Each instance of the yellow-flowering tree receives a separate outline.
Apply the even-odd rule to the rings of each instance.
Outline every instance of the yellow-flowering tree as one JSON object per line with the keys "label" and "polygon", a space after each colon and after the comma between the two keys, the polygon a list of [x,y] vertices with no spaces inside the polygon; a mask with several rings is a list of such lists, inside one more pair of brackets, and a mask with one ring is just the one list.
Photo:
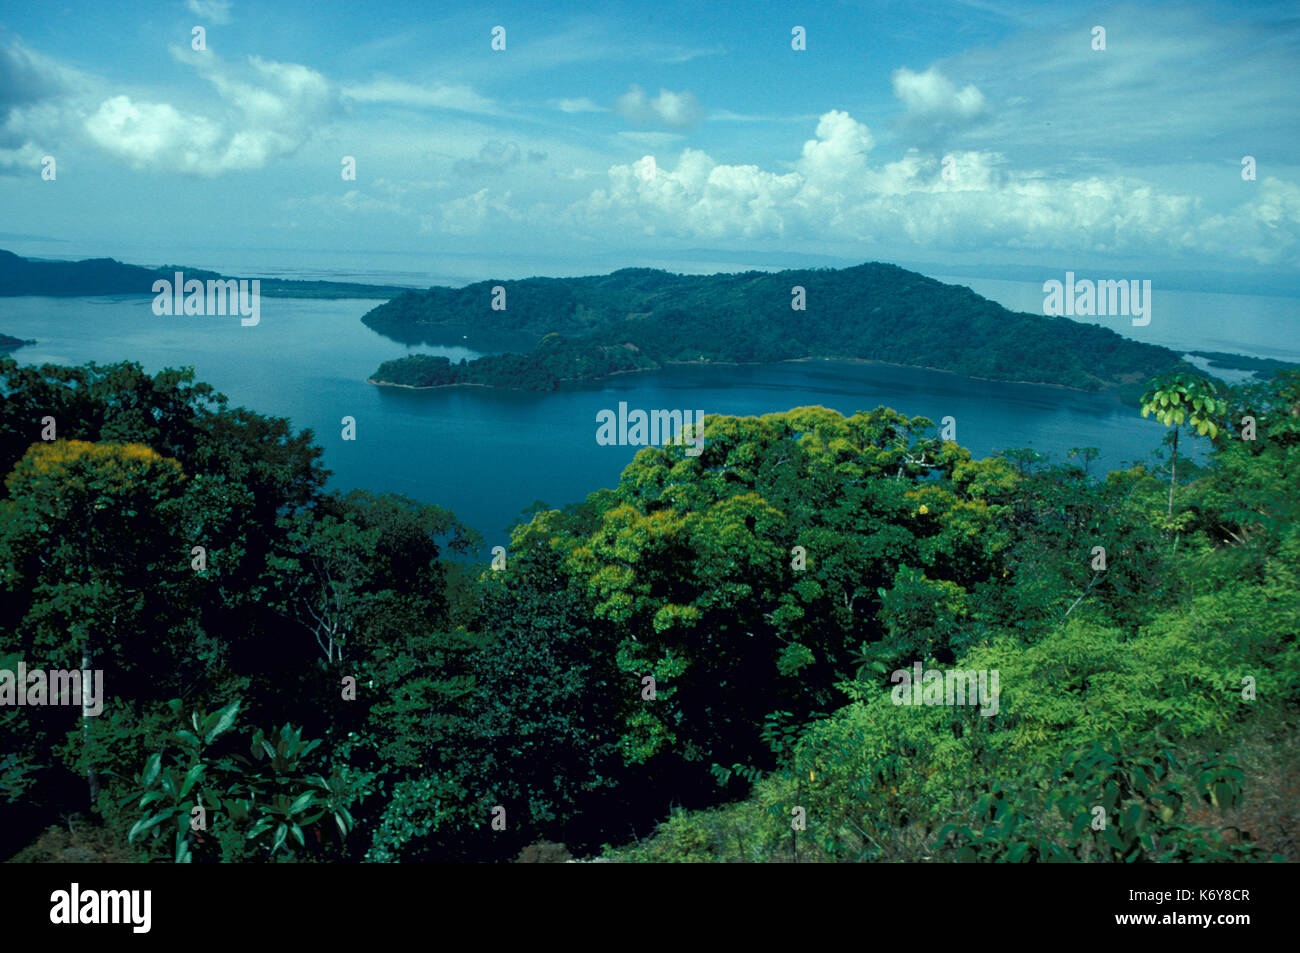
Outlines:
{"label": "yellow-flowering tree", "polygon": [[[15,639],[7,647],[38,663],[85,670],[100,667],[99,654],[113,660],[114,694],[124,690],[123,673],[155,657],[159,647],[140,633],[171,630],[168,605],[185,605],[185,599],[165,599],[170,584],[187,579],[188,552],[175,537],[174,522],[168,514],[168,503],[177,497],[185,477],[179,464],[142,444],[61,440],[32,445],[4,481],[10,497],[0,502],[0,595],[9,601]],[[98,794],[92,767],[86,768],[92,803]],[[83,744],[90,733],[83,717]]]}

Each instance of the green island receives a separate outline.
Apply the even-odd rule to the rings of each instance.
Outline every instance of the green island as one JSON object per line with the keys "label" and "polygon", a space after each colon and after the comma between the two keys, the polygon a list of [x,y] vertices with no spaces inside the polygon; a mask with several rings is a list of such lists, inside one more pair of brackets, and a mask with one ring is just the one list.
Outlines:
{"label": "green island", "polygon": [[1200,351],[1191,351],[1190,355],[1206,359],[1210,367],[1222,369],[1253,371],[1257,377],[1267,377],[1297,366],[1291,363],[1271,358],[1259,358],[1222,352]]}
{"label": "green island", "polygon": [[[440,287],[400,294],[362,317],[368,327],[408,344],[435,343],[441,326],[462,325],[535,334],[539,340],[531,354],[496,354],[457,363],[440,356],[417,354],[383,363],[370,379],[374,383],[421,388],[468,384],[546,391],[567,380],[584,380],[681,363],[768,363],[806,359],[865,360],[933,368],[986,379],[1056,384],[1088,391],[1113,390],[1130,403],[1136,400],[1142,382],[1184,362],[1169,348],[1129,340],[1109,329],[1064,318],[1013,312],[961,286],[949,285],[890,264],[869,263],[845,269],[810,269],[703,276],[681,275],[645,268],[626,268],[604,276],[478,282],[459,289]],[[793,310],[795,287],[804,288],[807,310]],[[504,289],[504,309],[492,309],[496,288]]]}

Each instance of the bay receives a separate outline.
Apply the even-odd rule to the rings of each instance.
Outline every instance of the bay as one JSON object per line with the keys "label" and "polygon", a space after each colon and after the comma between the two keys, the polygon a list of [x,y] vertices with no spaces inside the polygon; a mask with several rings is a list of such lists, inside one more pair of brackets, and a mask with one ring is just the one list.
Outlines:
{"label": "bay", "polygon": [[[397,492],[447,507],[485,536],[486,547],[508,543],[507,528],[536,500],[555,506],[579,500],[598,488],[613,486],[639,447],[602,447],[595,443],[597,413],[626,401],[630,409],[702,410],[706,414],[756,415],[819,404],[847,414],[884,405],[938,422],[947,415],[956,418],[957,439],[979,458],[1009,447],[1031,447],[1061,460],[1070,447],[1095,446],[1102,450],[1093,472],[1147,459],[1164,430],[1108,395],[1093,395],[1046,385],[982,381],[920,368],[833,360],[745,366],[681,366],[578,384],[547,394],[466,387],[419,391],[370,385],[366,379],[382,361],[416,352],[442,354],[453,360],[530,346],[530,341],[466,328],[450,329],[441,346],[409,348],[367,329],[359,319],[376,302],[262,298],[262,323],[242,328],[237,317],[157,317],[147,295],[85,298],[12,298],[0,300],[0,331],[39,342],[14,353],[23,364],[137,361],[150,372],[169,366],[189,366],[239,406],[290,419],[296,428],[312,428],[332,474],[330,487]],[[357,419],[357,440],[341,439],[344,416]]]}

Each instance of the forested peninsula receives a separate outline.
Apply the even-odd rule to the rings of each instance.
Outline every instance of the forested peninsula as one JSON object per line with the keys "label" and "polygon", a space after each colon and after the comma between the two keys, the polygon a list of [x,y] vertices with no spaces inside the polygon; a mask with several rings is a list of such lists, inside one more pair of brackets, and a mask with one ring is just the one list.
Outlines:
{"label": "forested peninsula", "polygon": [[[75,261],[50,261],[25,258],[5,250],[0,250],[0,296],[34,295],[64,297],[121,294],[153,294],[153,282],[160,279],[172,281],[177,272],[182,272],[186,280],[226,280],[230,278],[213,271],[169,265],[151,269],[106,258]],[[390,298],[409,290],[402,287],[326,281],[306,281],[259,277],[259,294],[269,297],[337,299],[348,298]]]}
{"label": "forested peninsula", "polygon": [[441,326],[466,325],[536,334],[538,342],[531,354],[497,354],[454,364],[444,357],[418,354],[383,363],[370,381],[422,388],[471,383],[545,392],[565,380],[583,380],[680,363],[767,363],[804,359],[868,360],[933,368],[981,378],[1057,384],[1090,391],[1113,390],[1133,401],[1143,381],[1180,363],[1180,355],[1164,347],[1132,341],[1108,329],[1059,317],[1012,312],[962,286],[949,285],[890,264],[870,263],[843,269],[810,269],[703,276],[674,274],[649,268],[628,268],[603,276],[478,282],[459,289],[443,287],[404,293],[370,311],[362,320],[372,329],[408,344],[435,343]]}

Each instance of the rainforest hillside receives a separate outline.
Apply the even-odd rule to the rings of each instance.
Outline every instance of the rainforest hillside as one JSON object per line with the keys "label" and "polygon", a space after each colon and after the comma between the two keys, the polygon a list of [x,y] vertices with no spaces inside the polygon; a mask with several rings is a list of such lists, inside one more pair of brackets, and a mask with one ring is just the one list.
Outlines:
{"label": "rainforest hillside", "polygon": [[[1169,433],[1206,431],[1200,450],[1147,466],[1088,475],[1088,447],[1057,463],[1026,447],[978,460],[925,419],[881,407],[847,416],[820,406],[750,417],[708,416],[701,454],[682,446],[643,447],[614,483],[563,509],[539,504],[514,527],[491,563],[473,559],[483,539],[435,501],[361,491],[330,493],[312,433],[228,402],[186,368],[147,373],[137,364],[31,367],[0,361],[0,700],[13,699],[16,672],[101,670],[104,707],[0,705],[0,859],[211,862],[425,862],[601,858],[622,861],[1295,861],[1300,776],[1300,373],[1229,389],[1186,375],[1151,381],[1143,406],[1189,412]],[[42,439],[34,424],[46,415],[59,422],[58,439]]]}
{"label": "rainforest hillside", "polygon": [[441,325],[468,325],[536,334],[540,345],[529,355],[493,355],[453,365],[446,358],[418,355],[383,363],[372,381],[418,387],[471,383],[547,391],[560,382],[686,362],[764,363],[811,358],[860,359],[929,367],[990,379],[1050,383],[1088,390],[1129,388],[1179,363],[1179,355],[1166,348],[1129,340],[1108,329],[1065,318],[1012,312],[964,287],[949,285],[889,264],[869,263],[845,269],[809,269],[700,276],[629,267],[604,276],[481,282],[457,289],[441,287],[398,295],[362,318],[369,327],[408,344],[437,341]]}

